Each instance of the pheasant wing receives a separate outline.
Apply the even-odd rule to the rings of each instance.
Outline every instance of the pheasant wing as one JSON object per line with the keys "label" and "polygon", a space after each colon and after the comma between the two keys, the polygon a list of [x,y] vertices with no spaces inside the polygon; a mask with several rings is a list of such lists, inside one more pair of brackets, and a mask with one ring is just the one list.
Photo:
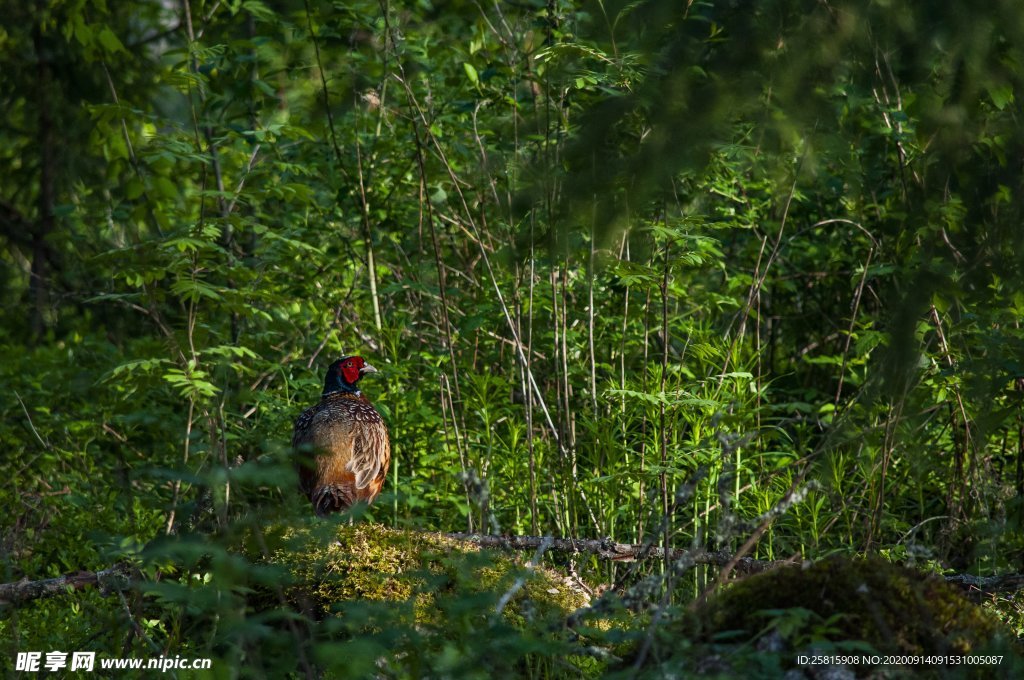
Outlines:
{"label": "pheasant wing", "polygon": [[347,466],[348,470],[354,474],[356,489],[363,490],[375,483],[372,494],[376,495],[383,483],[390,461],[390,445],[386,427],[378,415],[374,413],[377,418],[357,422],[354,431],[352,456]]}

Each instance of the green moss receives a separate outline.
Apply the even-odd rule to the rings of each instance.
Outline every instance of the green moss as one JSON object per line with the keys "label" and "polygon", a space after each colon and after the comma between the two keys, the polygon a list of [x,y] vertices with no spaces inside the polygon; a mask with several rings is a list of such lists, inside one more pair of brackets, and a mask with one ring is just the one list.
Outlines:
{"label": "green moss", "polygon": [[[794,668],[800,654],[958,655],[995,653],[1005,655],[1001,670],[1021,668],[1021,659],[1004,628],[992,615],[970,602],[938,576],[910,569],[878,558],[858,559],[835,557],[804,567],[781,568],[730,584],[717,593],[695,612],[666,611],[655,636],[644,654],[643,665],[665,674],[760,677],[777,677]],[[643,644],[639,643],[626,657],[625,669],[636,663]],[[852,667],[857,674],[874,672],[870,666]],[[961,673],[950,666],[942,671]],[[967,676],[979,669],[966,669]]]}
{"label": "green moss", "polygon": [[298,526],[263,526],[244,537],[244,551],[268,573],[279,575],[275,582],[264,581],[245,592],[249,617],[280,626],[284,638],[293,634],[291,628],[273,622],[304,618],[317,633],[310,643],[312,656],[334,677],[488,677],[553,676],[567,662],[586,675],[597,676],[604,668],[604,662],[578,654],[583,644],[563,624],[570,613],[587,604],[587,597],[555,572],[542,568],[530,569],[508,556],[436,534],[393,529],[366,523],[351,525],[312,521]]}
{"label": "green moss", "polygon": [[706,633],[733,630],[755,635],[767,628],[771,618],[782,616],[782,611],[798,608],[806,612],[804,625],[799,624],[800,614],[794,614],[786,631],[791,643],[818,640],[866,642],[881,653],[918,654],[967,654],[988,643],[998,630],[998,623],[938,577],[891,563],[879,558],[861,559],[833,558],[821,561],[807,568],[784,568],[746,579],[728,588],[708,604],[704,618]]}
{"label": "green moss", "polygon": [[521,625],[529,618],[563,617],[587,603],[587,596],[555,573],[543,568],[529,570],[510,558],[440,534],[392,529],[369,523],[335,526],[321,524],[268,530],[274,545],[265,561],[286,567],[291,577],[283,592],[290,601],[321,616],[337,611],[340,604],[355,600],[408,603],[417,623],[434,622],[444,607],[444,600],[475,594],[491,596],[484,611],[494,613],[497,601],[521,578],[526,579],[502,611],[508,622]]}

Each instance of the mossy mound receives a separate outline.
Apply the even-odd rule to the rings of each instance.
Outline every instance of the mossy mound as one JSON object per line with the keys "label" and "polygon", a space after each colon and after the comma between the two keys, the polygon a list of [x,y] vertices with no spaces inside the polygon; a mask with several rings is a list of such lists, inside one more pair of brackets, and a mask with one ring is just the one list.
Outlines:
{"label": "mossy mound", "polygon": [[[440,534],[394,529],[367,523],[353,525],[320,523],[297,527],[280,527],[269,531],[271,550],[266,561],[287,568],[290,583],[282,589],[289,601],[319,618],[338,612],[346,602],[360,601],[408,603],[417,623],[437,623],[443,600],[474,596],[482,611],[494,614],[500,605],[505,621],[521,625],[525,619],[564,617],[589,602],[586,593],[572,582],[545,568],[530,569],[513,559]],[[506,603],[500,604],[509,592]]]}
{"label": "mossy mound", "polygon": [[368,523],[350,525],[314,520],[302,525],[262,527],[244,542],[246,553],[276,580],[265,580],[247,593],[246,600],[253,618],[281,628],[281,640],[292,640],[296,629],[283,622],[302,617],[316,634],[306,647],[311,658],[324,669],[327,677],[449,677],[468,678],[565,676],[562,667],[576,667],[574,675],[598,676],[605,664],[580,653],[582,646],[564,624],[569,614],[588,603],[585,593],[554,571],[542,568],[531,569],[511,557],[432,533],[391,529]]}
{"label": "mossy mound", "polygon": [[[681,672],[686,675],[768,677],[820,677],[825,667],[798,667],[797,660],[801,655],[933,655],[1004,654],[1005,660],[999,671],[1019,667],[1020,659],[1000,623],[934,574],[924,573],[876,558],[863,559],[835,557],[805,567],[781,568],[733,583],[710,598],[697,612],[668,618],[645,654],[643,666],[665,673]],[[890,666],[852,665],[840,671],[843,676],[895,677],[912,669]],[[948,671],[959,677],[991,666],[963,670],[933,666],[930,671]],[[636,664],[639,651],[629,661]]]}
{"label": "mossy mound", "polygon": [[[882,654],[969,654],[989,642],[998,630],[998,623],[937,576],[891,563],[880,558],[856,559],[835,557],[818,562],[807,568],[783,568],[746,579],[725,590],[707,606],[704,619],[708,632],[735,630],[754,635],[762,632],[771,621],[785,615],[783,611],[797,608],[807,613],[792,613],[791,642],[799,642],[801,638],[837,641],[863,641]],[[806,626],[798,625],[801,618],[806,620]]]}

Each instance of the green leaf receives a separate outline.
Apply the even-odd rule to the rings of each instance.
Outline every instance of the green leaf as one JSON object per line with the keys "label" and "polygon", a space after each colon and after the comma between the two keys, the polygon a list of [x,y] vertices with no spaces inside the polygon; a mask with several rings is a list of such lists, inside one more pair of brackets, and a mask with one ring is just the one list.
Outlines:
{"label": "green leaf", "polygon": [[467,77],[473,86],[479,88],[479,77],[477,71],[473,65],[468,62],[463,62],[462,66]]}
{"label": "green leaf", "polygon": [[75,13],[72,18],[73,35],[76,41],[83,46],[88,47],[92,45],[94,37],[93,30],[86,23],[81,13]]}
{"label": "green leaf", "polygon": [[144,193],[144,186],[141,180],[136,177],[132,177],[125,186],[125,195],[128,200],[132,200],[136,199]]}
{"label": "green leaf", "polygon": [[187,278],[183,278],[175,282],[171,286],[171,291],[186,300],[197,302],[202,298],[206,298],[212,300],[220,300],[221,296],[213,287],[199,280]]}
{"label": "green leaf", "polygon": [[119,38],[113,33],[109,27],[104,25],[97,36],[99,42],[104,50],[108,54],[114,54],[120,52],[127,52],[124,47]]}
{"label": "green leaf", "polygon": [[1002,110],[1014,101],[1014,94],[1012,85],[1008,84],[1000,84],[989,88],[988,91],[993,103],[997,109]]}
{"label": "green leaf", "polygon": [[157,193],[161,198],[174,199],[178,197],[178,191],[174,184],[167,177],[159,176],[153,179],[153,185]]}
{"label": "green leaf", "polygon": [[120,364],[109,371],[103,380],[107,381],[115,379],[122,379],[127,376],[132,376],[138,374],[148,374],[170,362],[165,359],[155,359],[148,358],[130,361]]}

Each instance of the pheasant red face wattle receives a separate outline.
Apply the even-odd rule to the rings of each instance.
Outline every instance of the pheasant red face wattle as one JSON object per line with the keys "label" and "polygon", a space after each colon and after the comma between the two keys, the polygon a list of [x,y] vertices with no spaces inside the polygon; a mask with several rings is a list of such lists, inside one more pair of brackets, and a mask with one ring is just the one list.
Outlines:
{"label": "pheasant red face wattle", "polygon": [[[362,359],[355,357],[346,361],[341,365],[341,369],[344,380],[350,384],[354,384],[360,379],[361,375]],[[358,364],[356,361],[358,358]]]}

